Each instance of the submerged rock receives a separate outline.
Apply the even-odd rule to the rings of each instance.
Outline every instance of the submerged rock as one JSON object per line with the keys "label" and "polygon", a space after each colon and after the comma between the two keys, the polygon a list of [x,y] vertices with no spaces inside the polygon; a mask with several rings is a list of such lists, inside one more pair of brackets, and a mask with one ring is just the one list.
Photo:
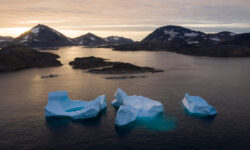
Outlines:
{"label": "submerged rock", "polygon": [[73,66],[74,69],[90,69],[87,71],[91,73],[102,74],[118,74],[137,73],[144,73],[149,72],[154,73],[159,72],[163,72],[163,70],[156,69],[148,67],[142,67],[134,65],[129,63],[117,62],[110,62],[106,59],[90,56],[92,57],[75,58],[75,60],[70,62],[69,64]]}
{"label": "submerged rock", "polygon": [[126,93],[120,89],[118,89],[115,94],[115,100],[113,100],[111,104],[116,107],[120,107],[119,108],[116,115],[115,124],[119,126],[127,125],[128,124],[134,121],[138,118],[152,118],[164,111],[163,106],[160,102],[141,96],[135,96],[137,95],[129,96]]}
{"label": "submerged rock", "polygon": [[134,79],[141,78],[145,78],[148,76],[114,76],[110,77],[106,77],[106,79],[116,79],[120,80],[127,79]]}
{"label": "submerged rock", "polygon": [[56,59],[60,57],[59,56],[55,54],[44,52],[40,52],[36,50],[26,46],[20,45],[15,45],[7,47],[6,47],[0,50],[0,72],[5,72],[12,71],[29,68],[41,67],[45,67],[60,66],[62,65],[60,61],[59,61]]}
{"label": "submerged rock", "polygon": [[95,117],[97,116],[99,112],[107,107],[106,99],[105,95],[100,96],[98,97],[94,100],[90,101],[72,100],[68,98],[68,95],[66,91],[60,91],[56,92],[50,92],[48,95],[48,103],[45,108],[45,116],[48,117],[70,117],[74,119],[85,119]]}
{"label": "submerged rock", "polygon": [[184,106],[190,114],[198,116],[209,116],[216,115],[217,113],[216,109],[212,106],[207,103],[203,98],[196,96],[191,96],[186,93],[184,99],[183,98],[182,102]]}
{"label": "submerged rock", "polygon": [[59,76],[56,74],[49,74],[51,75],[47,75],[41,76],[42,79],[47,78],[54,78]]}

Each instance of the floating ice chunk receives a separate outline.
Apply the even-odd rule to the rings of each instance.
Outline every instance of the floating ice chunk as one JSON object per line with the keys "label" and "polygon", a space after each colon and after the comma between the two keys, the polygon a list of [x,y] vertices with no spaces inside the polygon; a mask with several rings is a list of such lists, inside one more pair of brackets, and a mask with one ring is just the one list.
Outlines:
{"label": "floating ice chunk", "polygon": [[115,124],[121,126],[125,125],[136,120],[138,112],[138,110],[137,110],[132,107],[124,105],[122,105],[122,107],[121,105],[119,109],[118,109],[115,121]]}
{"label": "floating ice chunk", "polygon": [[106,108],[107,106],[105,95],[100,96],[95,99],[96,100],[88,101],[74,100],[70,100],[66,91],[59,91],[57,92],[50,92],[48,95],[48,103],[45,108],[45,113],[46,117],[70,117],[74,119],[85,119],[89,118],[96,117],[100,111]]}
{"label": "floating ice chunk", "polygon": [[217,113],[216,109],[212,106],[207,103],[203,98],[196,96],[191,96],[186,93],[184,99],[182,101],[184,106],[188,111],[191,114],[201,116],[207,116],[216,115]]}
{"label": "floating ice chunk", "polygon": [[137,95],[129,96],[123,91],[119,88],[115,94],[115,100],[111,102],[112,105],[116,107],[119,107],[116,117],[115,122],[115,124],[120,126],[125,125],[133,121],[137,118],[152,118],[164,111],[163,106],[160,102],[141,96],[135,96]]}

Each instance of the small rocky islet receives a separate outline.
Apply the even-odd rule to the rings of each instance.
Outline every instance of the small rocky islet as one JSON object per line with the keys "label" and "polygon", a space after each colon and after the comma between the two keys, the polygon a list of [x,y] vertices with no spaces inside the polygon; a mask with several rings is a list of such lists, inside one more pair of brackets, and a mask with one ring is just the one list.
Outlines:
{"label": "small rocky islet", "polygon": [[134,65],[129,63],[119,62],[111,62],[107,60],[109,59],[105,59],[97,57],[90,56],[90,57],[75,58],[75,60],[70,62],[69,64],[75,69],[81,69],[88,70],[87,72],[91,73],[100,74],[121,74],[140,73],[148,73],[148,72],[152,73],[163,72],[163,70],[153,68],[149,67],[142,67]]}
{"label": "small rocky islet", "polygon": [[13,71],[30,68],[34,68],[51,67],[61,66],[62,65],[60,61],[56,60],[59,58],[59,55],[54,54],[46,52],[41,52],[27,46],[21,45],[13,45],[1,49],[0,52],[0,72],[8,72]]}

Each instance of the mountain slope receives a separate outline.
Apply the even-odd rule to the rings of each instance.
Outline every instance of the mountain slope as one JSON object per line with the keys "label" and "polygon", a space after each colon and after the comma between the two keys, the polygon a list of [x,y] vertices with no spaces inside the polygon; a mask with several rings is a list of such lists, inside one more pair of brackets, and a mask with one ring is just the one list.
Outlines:
{"label": "mountain slope", "polygon": [[133,44],[119,45],[112,47],[116,50],[129,51],[127,50],[137,51],[135,50],[164,51],[169,51],[184,54],[199,56],[203,56],[226,57],[250,57],[250,33],[238,34],[226,31],[213,34],[207,34],[202,32],[196,31],[181,27],[177,26],[165,26],[157,29],[150,34],[141,41]]}
{"label": "mountain slope", "polygon": [[177,43],[175,42],[182,43],[198,43],[203,41],[206,40],[206,34],[204,33],[192,30],[178,26],[174,26],[170,25],[172,26],[166,26],[158,28],[153,32],[146,37],[140,42],[145,43],[156,43],[154,42],[161,43]]}
{"label": "mountain slope", "polygon": [[73,39],[74,41],[80,45],[81,45],[89,47],[93,47],[105,45],[111,45],[126,44],[133,43],[134,41],[128,38],[121,37],[117,36],[110,36],[106,38],[102,38],[91,33],[87,33],[87,34],[81,36]]}
{"label": "mountain slope", "polygon": [[103,39],[105,40],[107,44],[118,44],[116,45],[121,44],[128,44],[133,43],[135,42],[131,39],[117,36],[110,36],[106,38]]}
{"label": "mountain slope", "polygon": [[31,46],[32,47],[39,47],[37,48],[44,47],[55,47],[70,46],[77,45],[71,39],[67,37],[55,30],[47,26],[39,24],[28,31],[22,34],[14,40],[17,43]]}
{"label": "mountain slope", "polygon": [[93,47],[106,44],[106,41],[100,37],[97,36],[91,33],[87,33],[87,34],[81,36],[73,39],[74,41],[80,45],[86,46],[89,47]]}

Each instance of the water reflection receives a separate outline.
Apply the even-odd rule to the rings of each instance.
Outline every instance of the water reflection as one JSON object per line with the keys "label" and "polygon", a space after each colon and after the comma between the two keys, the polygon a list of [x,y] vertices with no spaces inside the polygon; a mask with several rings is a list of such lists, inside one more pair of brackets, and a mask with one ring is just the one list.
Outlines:
{"label": "water reflection", "polygon": [[119,136],[120,137],[124,137],[130,133],[134,128],[139,128],[141,129],[154,131],[161,132],[169,131],[175,129],[177,120],[175,120],[177,119],[166,115],[162,113],[162,114],[159,115],[153,118],[137,118],[136,121],[125,126],[119,127],[120,126],[116,126],[116,131]]}
{"label": "water reflection", "polygon": [[75,123],[88,127],[96,127],[101,125],[101,120],[104,119],[102,118],[106,116],[106,110],[107,109],[103,110],[99,113],[97,117],[86,119],[76,120],[72,120],[73,123]]}
{"label": "water reflection", "polygon": [[214,120],[216,116],[217,115],[208,116],[204,116],[196,114],[190,114],[190,112],[182,105],[184,112],[186,115],[187,116],[191,118],[199,119],[200,120],[205,123],[212,123]]}
{"label": "water reflection", "polygon": [[96,117],[87,119],[73,120],[72,118],[66,117],[46,117],[46,123],[49,129],[50,128],[52,130],[64,129],[68,127],[70,123],[80,124],[84,126],[91,127],[95,127],[99,126],[103,116],[104,118],[106,114],[106,109],[102,111]]}

